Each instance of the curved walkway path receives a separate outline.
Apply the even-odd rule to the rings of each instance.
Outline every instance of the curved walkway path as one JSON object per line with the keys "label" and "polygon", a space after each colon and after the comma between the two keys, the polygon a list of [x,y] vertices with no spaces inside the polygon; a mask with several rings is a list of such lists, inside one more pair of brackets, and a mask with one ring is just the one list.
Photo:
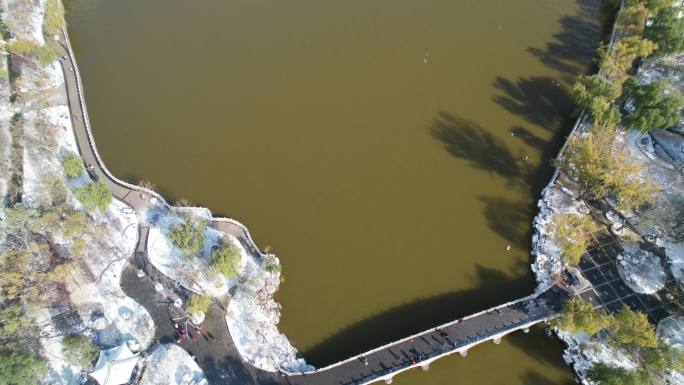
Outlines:
{"label": "curved walkway path", "polygon": [[[496,343],[506,334],[519,330],[526,330],[531,326],[556,316],[562,303],[568,295],[560,286],[553,286],[546,291],[469,316],[394,342],[363,354],[312,372],[293,374],[264,372],[253,367],[243,360],[234,345],[224,318],[225,310],[213,303],[203,324],[204,335],[193,343],[184,342],[182,346],[195,357],[211,384],[309,384],[332,385],[363,384],[383,380],[390,383],[395,374],[420,366],[426,369],[432,361],[455,352],[465,356],[470,347],[490,340]],[[156,203],[170,207],[160,195],[153,191],[119,180],[107,170],[96,149],[87,114],[80,75],[66,29],[62,29],[64,45],[59,46],[60,63],[63,69],[68,102],[77,143],[85,163],[92,166],[94,176],[107,182],[115,198],[124,202],[140,214]],[[135,267],[129,264],[122,275],[122,286],[127,294],[146,308],[153,317],[156,327],[156,336],[159,343],[174,343],[173,318],[178,316],[172,303],[175,296],[184,295],[183,290],[166,278],[148,263],[146,252],[148,228],[141,224],[133,263],[148,274],[139,278]],[[238,238],[248,250],[262,256],[264,255],[254,243],[246,227],[234,220],[225,218],[214,218],[212,225]],[[156,282],[162,282],[164,289],[161,293],[155,290]]]}

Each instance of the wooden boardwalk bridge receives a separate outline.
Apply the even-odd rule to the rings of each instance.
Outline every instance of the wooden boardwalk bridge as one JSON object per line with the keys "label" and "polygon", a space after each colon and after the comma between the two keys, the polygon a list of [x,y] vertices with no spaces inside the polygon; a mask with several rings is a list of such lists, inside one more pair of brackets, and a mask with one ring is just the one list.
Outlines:
{"label": "wooden boardwalk bridge", "polygon": [[552,286],[542,292],[480,312],[396,341],[363,354],[311,372],[288,375],[288,384],[321,384],[358,385],[381,381],[392,383],[393,377],[401,372],[419,367],[426,371],[432,362],[445,356],[457,353],[464,357],[470,348],[489,341],[498,344],[503,336],[519,330],[527,332],[531,326],[548,320],[557,316],[563,302],[570,295],[560,286]]}

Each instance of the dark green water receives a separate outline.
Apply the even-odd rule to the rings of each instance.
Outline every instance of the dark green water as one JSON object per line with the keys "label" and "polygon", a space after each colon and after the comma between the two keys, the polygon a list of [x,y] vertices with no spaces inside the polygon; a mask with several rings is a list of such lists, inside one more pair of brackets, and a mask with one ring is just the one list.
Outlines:
{"label": "dark green water", "polygon": [[[569,125],[570,101],[566,92],[576,77],[589,69],[600,35],[600,0],[430,0],[291,0],[158,1],[150,0],[70,0],[68,20],[86,89],[86,96],[98,146],[110,170],[130,180],[150,180],[170,200],[184,198],[245,222],[261,247],[268,245],[282,258],[285,279],[278,296],[283,306],[282,329],[311,362],[324,365],[426,327],[531,293],[535,283],[529,271],[530,226],[538,194],[552,173],[548,165]],[[401,384],[563,384],[572,378],[560,357],[562,345],[538,333],[508,336],[501,345],[484,345],[472,350],[466,359],[453,357],[436,363],[428,373],[414,372],[395,379]]]}

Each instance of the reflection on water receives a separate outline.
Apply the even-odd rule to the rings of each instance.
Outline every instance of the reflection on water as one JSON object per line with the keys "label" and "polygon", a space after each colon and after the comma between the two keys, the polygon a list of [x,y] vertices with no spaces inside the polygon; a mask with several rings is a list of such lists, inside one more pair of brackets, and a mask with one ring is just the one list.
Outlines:
{"label": "reflection on water", "polygon": [[[192,2],[177,0],[70,0],[68,20],[85,84],[88,104],[99,149],[113,173],[135,180],[151,180],[169,199],[185,198],[246,223],[262,248],[270,244],[283,261],[285,279],[278,296],[283,306],[282,329],[310,361],[323,365],[410,333],[530,293],[535,285],[529,270],[530,225],[539,191],[552,173],[549,164],[570,124],[571,103],[567,92],[575,77],[589,69],[600,35],[600,0],[432,0],[343,0],[235,0]],[[571,378],[560,358],[561,345],[537,333],[507,337],[501,345],[477,346],[466,359],[449,358],[433,365],[428,373],[411,373],[396,379],[407,384],[495,384],[559,384]]]}

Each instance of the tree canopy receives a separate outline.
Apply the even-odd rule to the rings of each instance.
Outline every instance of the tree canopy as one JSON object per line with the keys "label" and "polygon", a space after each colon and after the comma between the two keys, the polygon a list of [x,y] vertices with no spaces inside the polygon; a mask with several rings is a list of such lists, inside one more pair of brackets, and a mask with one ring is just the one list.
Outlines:
{"label": "tree canopy", "polygon": [[188,305],[187,309],[189,313],[206,312],[210,306],[212,301],[211,297],[204,295],[193,294],[191,298]]}
{"label": "tree canopy", "polygon": [[633,371],[622,368],[609,366],[603,363],[598,363],[589,371],[588,376],[590,380],[597,382],[602,385],[643,385],[647,383],[650,377],[648,371],[640,370]]}
{"label": "tree canopy", "polygon": [[0,373],[3,373],[0,377],[0,385],[34,385],[38,384],[40,380],[47,372],[47,367],[44,359],[32,353],[26,353],[8,350],[0,351]]}
{"label": "tree canopy", "polygon": [[82,366],[86,366],[93,362],[98,357],[99,351],[98,347],[94,345],[91,338],[83,335],[70,335],[64,337],[62,343],[63,343],[62,348],[63,353],[68,362],[74,365]]}
{"label": "tree canopy", "polygon": [[65,173],[68,178],[75,178],[81,175],[85,170],[82,158],[75,154],[70,153],[64,157],[61,162]]}
{"label": "tree canopy", "polygon": [[568,213],[566,214],[558,214],[554,215],[552,224],[554,240],[561,250],[561,253],[567,265],[577,265],[580,261],[582,255],[586,249],[589,243],[591,233],[597,230],[597,226],[590,216]]}
{"label": "tree canopy", "polygon": [[171,228],[170,233],[170,238],[174,244],[182,250],[183,255],[190,258],[194,258],[198,256],[204,245],[206,224],[202,221],[197,220],[191,217],[187,217],[184,223]]}
{"label": "tree canopy", "polygon": [[553,322],[553,326],[561,330],[569,332],[574,334],[582,332],[587,334],[592,335],[610,326],[610,317],[602,310],[595,310],[590,303],[574,298],[572,298],[563,304],[560,317]]}
{"label": "tree canopy", "polygon": [[614,129],[605,128],[601,130],[593,130],[584,136],[575,136],[570,140],[562,158],[561,166],[585,193],[591,193],[598,197],[613,196],[616,200],[618,208],[627,210],[636,208],[652,201],[658,186],[641,176],[641,165],[630,160],[624,148],[615,148],[614,143],[615,133]]}
{"label": "tree canopy", "polygon": [[[680,11],[680,7],[666,6],[659,5],[655,12],[651,24],[645,30],[644,35],[649,39],[658,43],[658,47],[655,51],[655,54],[662,55],[679,52],[684,48],[684,19],[677,17]],[[665,1],[659,3],[671,3],[671,1]]]}
{"label": "tree canopy", "polygon": [[678,122],[681,117],[684,106],[684,100],[681,94],[677,91],[666,81],[658,81],[648,84],[640,85],[635,79],[630,79],[626,84],[625,89],[626,93],[631,97],[634,103],[635,110],[625,117],[624,121],[627,126],[633,129],[645,132],[655,128],[665,129],[673,126]]}
{"label": "tree canopy", "polygon": [[657,345],[656,340],[655,329],[649,321],[644,313],[634,311],[624,304],[622,308],[614,317],[614,321],[611,326],[614,341],[620,344],[627,345],[634,345],[645,348],[655,348]]}
{"label": "tree canopy", "polygon": [[212,251],[210,265],[213,271],[221,274],[228,278],[237,276],[241,257],[239,249],[229,241],[222,241],[217,250]]}
{"label": "tree canopy", "polygon": [[78,188],[75,192],[76,197],[87,211],[103,211],[107,209],[113,198],[110,190],[106,183],[100,180],[88,183],[84,186]]}
{"label": "tree canopy", "polygon": [[590,76],[583,76],[578,79],[572,90],[577,110],[586,110],[590,116],[594,119],[594,123],[599,126],[607,125],[615,125],[619,122],[620,116],[618,109],[612,102],[619,96],[619,90],[612,84],[608,82],[598,75],[592,75]]}

